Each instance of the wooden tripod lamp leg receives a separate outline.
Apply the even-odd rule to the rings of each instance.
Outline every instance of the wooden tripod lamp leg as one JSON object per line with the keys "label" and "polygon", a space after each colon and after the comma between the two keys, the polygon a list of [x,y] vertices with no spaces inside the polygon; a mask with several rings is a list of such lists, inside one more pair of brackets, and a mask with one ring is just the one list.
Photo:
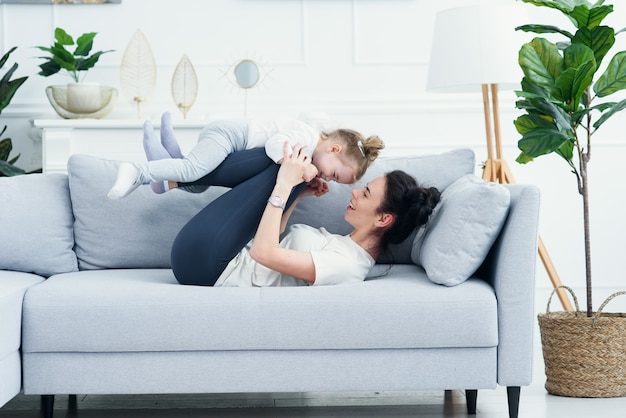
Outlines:
{"label": "wooden tripod lamp leg", "polygon": [[[501,136],[500,132],[498,102],[497,96],[498,94],[497,84],[493,84],[489,85],[483,84],[482,88],[487,140],[488,160],[486,161],[483,173],[483,179],[504,184],[514,184],[515,181],[507,163],[502,157]],[[564,289],[558,287],[562,284],[545,246],[540,236],[538,238],[538,252],[544,266],[554,288],[557,289],[557,294],[562,305],[566,311],[573,311],[572,305]],[[493,130],[495,133],[495,141],[496,157],[494,160],[493,151],[492,122],[489,113],[493,112]],[[493,105],[491,110],[489,103],[489,89],[491,89],[491,97]]]}
{"label": "wooden tripod lamp leg", "polygon": [[557,290],[556,292],[563,307],[567,311],[573,311],[573,307],[564,289],[558,287],[562,285],[562,284],[545,246],[540,236],[538,242],[539,244],[538,249],[540,257],[547,272],[553,286]]}

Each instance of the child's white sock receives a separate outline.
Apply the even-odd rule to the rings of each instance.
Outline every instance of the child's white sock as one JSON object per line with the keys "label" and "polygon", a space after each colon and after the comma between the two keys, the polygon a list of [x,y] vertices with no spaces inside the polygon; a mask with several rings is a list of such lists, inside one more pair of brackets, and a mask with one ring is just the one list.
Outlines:
{"label": "child's white sock", "polygon": [[106,196],[111,199],[119,199],[125,197],[141,185],[139,177],[140,173],[139,169],[131,163],[123,162],[119,165],[117,178],[115,183]]}
{"label": "child's white sock", "polygon": [[[152,123],[149,121],[144,122],[143,147],[148,161],[160,160],[161,159],[172,158],[168,152],[155,136]],[[151,182],[150,185],[151,189],[157,194],[161,194],[168,190],[164,185],[163,180],[158,182]]]}
{"label": "child's white sock", "polygon": [[169,112],[165,112],[162,116],[161,121],[161,126],[160,130],[161,142],[163,146],[167,151],[169,155],[173,158],[183,158],[183,155],[174,134],[171,118],[171,114]]}

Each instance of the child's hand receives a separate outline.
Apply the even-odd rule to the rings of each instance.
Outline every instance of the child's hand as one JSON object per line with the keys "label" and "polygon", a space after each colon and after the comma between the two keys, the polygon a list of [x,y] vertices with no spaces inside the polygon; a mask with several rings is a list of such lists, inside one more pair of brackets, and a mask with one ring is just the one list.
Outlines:
{"label": "child's hand", "polygon": [[304,197],[307,196],[314,196],[319,197],[329,192],[329,188],[328,183],[318,178],[314,178],[311,182],[309,182],[300,195]]}
{"label": "child's hand", "polygon": [[303,179],[305,182],[309,182],[316,178],[318,172],[317,168],[313,165],[309,164],[306,168],[304,172]]}

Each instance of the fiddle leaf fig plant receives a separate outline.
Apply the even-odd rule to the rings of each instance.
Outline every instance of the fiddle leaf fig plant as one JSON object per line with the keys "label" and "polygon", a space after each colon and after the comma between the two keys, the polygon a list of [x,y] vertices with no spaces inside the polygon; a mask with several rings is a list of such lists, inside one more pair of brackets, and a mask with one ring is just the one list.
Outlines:
{"label": "fiddle leaf fig plant", "polygon": [[[86,71],[93,68],[103,54],[114,51],[113,50],[101,51],[96,52],[90,55],[93,45],[93,41],[98,32],[92,32],[84,33],[75,40],[63,29],[58,27],[55,30],[55,42],[51,47],[39,46],[35,47],[51,55],[47,56],[37,57],[46,60],[39,66],[41,71],[37,74],[47,77],[64,70],[77,84]],[[65,47],[77,46],[71,51]]]}
{"label": "fiddle leaf fig plant", "polygon": [[[28,77],[23,77],[12,79],[11,78],[18,67],[18,63],[14,63],[11,67],[0,80],[0,114],[8,106],[14,95],[21,85],[25,82]],[[10,159],[10,154],[12,150],[12,143],[11,138],[1,138],[8,127],[5,125],[0,132],[0,176],[12,176],[26,173],[20,168],[14,165],[20,155]],[[17,47],[12,47],[0,60],[0,68],[2,68],[7,61],[10,55]]]}
{"label": "fiddle leaf fig plant", "polygon": [[[521,152],[516,161],[520,163],[527,163],[540,156],[554,153],[561,157],[575,176],[578,192],[582,196],[587,300],[587,315],[592,316],[592,288],[589,225],[589,199],[588,166],[592,153],[592,142],[598,130],[607,120],[626,107],[626,100],[596,102],[626,88],[626,50],[609,56],[617,35],[625,29],[616,32],[612,27],[602,25],[603,20],[613,11],[613,5],[604,5],[604,0],[597,1],[593,4],[586,0],[521,0],[535,6],[555,9],[568,17],[574,27],[573,31],[562,29],[555,26],[531,24],[521,26],[515,29],[538,34],[553,34],[562,38],[560,42],[552,42],[540,36],[523,45],[519,52],[519,63],[524,75],[516,106],[526,112],[515,120],[515,126],[521,137],[517,145]],[[609,63],[600,75],[601,65],[606,59]]]}

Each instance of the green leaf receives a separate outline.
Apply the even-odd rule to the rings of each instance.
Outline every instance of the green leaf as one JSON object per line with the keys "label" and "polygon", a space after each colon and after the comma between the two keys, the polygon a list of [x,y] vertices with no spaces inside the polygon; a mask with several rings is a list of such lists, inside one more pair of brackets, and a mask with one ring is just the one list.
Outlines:
{"label": "green leaf", "polygon": [[584,117],[586,115],[595,111],[603,112],[606,110],[611,108],[616,105],[616,102],[606,102],[590,107],[583,107],[572,113],[571,117],[573,122],[577,125],[579,125]]}
{"label": "green leaf", "polygon": [[608,111],[608,112],[602,114],[602,116],[592,125],[597,129],[612,116],[618,112],[626,108],[626,99],[623,100],[617,103],[613,103],[613,104]]}
{"label": "green leaf", "polygon": [[15,63],[0,80],[0,85],[7,83],[15,71],[18,67],[18,65],[19,64]]}
{"label": "green leaf", "polygon": [[540,115],[553,121],[559,129],[564,131],[571,130],[572,122],[570,115],[560,106],[542,98],[530,98],[526,100],[528,106],[524,108],[527,112]]}
{"label": "green leaf", "polygon": [[99,59],[102,54],[112,51],[100,51],[85,59],[77,59],[76,66],[76,70],[79,71],[84,71],[89,69],[95,66]]}
{"label": "green leaf", "polygon": [[0,174],[6,176],[13,176],[25,174],[24,170],[15,166],[4,161],[0,160]]}
{"label": "green leaf", "polygon": [[74,41],[72,37],[68,34],[67,34],[65,30],[57,27],[55,30],[55,40],[61,45],[74,45]]}
{"label": "green leaf", "polygon": [[556,153],[567,161],[571,161],[573,158],[574,154],[574,142],[570,140],[570,141],[565,142],[559,149],[555,151]]}
{"label": "green leaf", "polygon": [[576,111],[580,103],[582,94],[589,88],[592,83],[596,68],[595,58],[592,50],[586,46],[581,44],[573,44],[564,51],[564,67],[566,68],[556,80],[556,84],[561,91],[563,99],[568,104],[571,111]]}
{"label": "green leaf", "polygon": [[46,77],[57,73],[61,70],[61,66],[55,62],[53,61],[48,61],[38,65],[41,70],[38,74]]}
{"label": "green leaf", "polygon": [[604,97],[626,88],[626,51],[622,51],[613,56],[606,70],[599,78],[593,87],[594,91],[598,97]]}
{"label": "green leaf", "polygon": [[28,77],[20,77],[22,78],[15,79],[8,82],[4,82],[0,83],[0,114],[3,109],[7,107],[16,92],[22,84],[26,81]]}
{"label": "green leaf", "polygon": [[86,33],[80,36],[77,40],[77,47],[74,52],[74,55],[83,56],[87,56],[91,50],[93,45],[93,40],[97,33],[98,32],[89,32],[91,33]]}
{"label": "green leaf", "polygon": [[543,128],[539,128],[528,132],[518,141],[518,148],[527,156],[534,158],[554,152],[560,149],[563,145],[571,140],[569,136],[553,128],[547,129]]}
{"label": "green leaf", "polygon": [[528,25],[523,25],[515,28],[515,30],[520,30],[524,32],[529,32],[541,34],[550,33],[559,33],[569,38],[570,39],[574,37],[571,33],[567,31],[551,25],[527,24]]}
{"label": "green leaf", "polygon": [[531,4],[540,7],[546,7],[556,9],[562,12],[568,16],[573,6],[570,1],[566,0],[523,0],[523,2]]}
{"label": "green leaf", "polygon": [[514,124],[517,130],[522,136],[535,129],[557,129],[553,122],[553,120],[547,120],[548,118],[535,114],[526,114],[518,117],[514,122]]}
{"label": "green leaf", "polygon": [[[0,160],[5,161],[7,161],[12,150],[12,143],[10,138],[7,138],[0,140]],[[6,125],[3,131],[2,132],[3,134],[6,129]]]}
{"label": "green leaf", "polygon": [[0,60],[0,68],[4,66],[4,65],[8,59],[11,53],[17,49],[17,47],[13,47],[7,52],[6,52]]}
{"label": "green leaf", "polygon": [[525,154],[522,152],[521,152],[515,161],[521,164],[525,164],[534,160],[534,158]]}
{"label": "green leaf", "polygon": [[553,97],[560,98],[560,91],[555,84],[556,78],[560,75],[562,67],[562,58],[556,46],[543,38],[535,38],[534,40],[522,46],[519,53],[519,64],[522,69],[527,80],[535,85]]}
{"label": "green leaf", "polygon": [[56,43],[51,49],[52,59],[64,69],[72,68],[75,61],[75,57],[60,44]]}
{"label": "green leaf", "polygon": [[578,43],[583,44],[592,49],[595,57],[597,67],[599,67],[603,59],[615,42],[615,34],[612,28],[604,26],[597,26],[590,30],[589,28],[585,27],[579,29],[572,40],[572,43]]}
{"label": "green leaf", "polygon": [[575,6],[569,14],[571,18],[575,21],[578,28],[586,27],[593,28],[601,24],[601,23],[607,15],[613,12],[613,5],[608,5],[604,6],[596,4],[590,8],[587,4]]}

